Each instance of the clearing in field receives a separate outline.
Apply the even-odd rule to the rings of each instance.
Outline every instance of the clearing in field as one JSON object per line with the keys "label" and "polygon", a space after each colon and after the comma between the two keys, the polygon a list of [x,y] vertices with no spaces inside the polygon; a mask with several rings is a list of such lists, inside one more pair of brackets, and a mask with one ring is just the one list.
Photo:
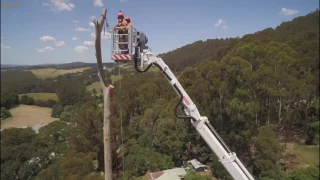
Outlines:
{"label": "clearing in field", "polygon": [[56,118],[52,118],[51,115],[52,109],[50,108],[36,106],[24,105],[19,105],[19,106],[12,109],[10,109],[10,111],[12,115],[12,117],[1,121],[1,129],[4,129],[14,127],[28,126],[32,127],[38,124],[47,124],[55,120],[56,120]]}
{"label": "clearing in field", "polygon": [[92,90],[95,89],[96,89],[98,95],[101,94],[101,91],[100,91],[102,88],[100,80],[99,82],[95,82],[90,85],[86,87],[86,90],[92,93]]}
{"label": "clearing in field", "polygon": [[291,171],[298,168],[303,168],[312,167],[318,169],[319,163],[319,145],[317,146],[301,145],[297,143],[287,143],[286,145],[285,158],[285,162],[287,166],[287,170]]}
{"label": "clearing in field", "polygon": [[36,102],[36,100],[40,100],[47,101],[48,99],[52,99],[58,101],[58,97],[56,93],[29,93],[25,94],[20,94],[19,97],[20,100],[21,96],[26,95],[29,97],[32,97]]}
{"label": "clearing in field", "polygon": [[83,67],[85,68],[68,69],[57,69],[53,68],[41,69],[37,69],[27,70],[30,71],[36,76],[39,78],[45,79],[46,78],[54,78],[60,75],[71,73],[83,72],[84,70],[89,69],[91,68],[89,67]]}
{"label": "clearing in field", "polygon": [[113,75],[110,77],[112,82],[113,83],[117,81],[122,79],[124,77],[121,75]]}

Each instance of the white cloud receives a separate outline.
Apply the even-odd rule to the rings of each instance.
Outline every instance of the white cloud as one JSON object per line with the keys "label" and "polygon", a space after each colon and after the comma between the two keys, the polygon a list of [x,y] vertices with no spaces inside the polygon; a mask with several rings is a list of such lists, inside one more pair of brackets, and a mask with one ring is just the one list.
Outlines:
{"label": "white cloud", "polygon": [[1,43],[1,49],[11,49],[11,46],[6,45]]}
{"label": "white cloud", "polygon": [[63,41],[57,41],[56,44],[56,46],[61,47],[62,46],[66,46],[65,42]]}
{"label": "white cloud", "polygon": [[43,36],[39,39],[42,41],[47,42],[53,41],[54,43],[56,41],[54,37],[48,36]]}
{"label": "white cloud", "polygon": [[225,25],[227,23],[221,19],[220,19],[213,25],[216,27],[221,27],[221,29],[225,30],[229,28],[229,27]]}
{"label": "white cloud", "polygon": [[50,46],[46,46],[46,47],[41,49],[37,48],[36,49],[39,53],[46,52],[50,52],[54,50],[55,49]]}
{"label": "white cloud", "polygon": [[94,18],[96,17],[92,15],[90,18],[92,20],[96,19]]}
{"label": "white cloud", "polygon": [[70,3],[70,0],[49,0],[49,3],[42,3],[43,6],[49,6],[53,7],[52,10],[59,11],[72,11],[72,9],[76,7],[75,6],[73,3]]}
{"label": "white cloud", "polygon": [[89,26],[94,27],[95,26],[93,22],[89,22]]}
{"label": "white cloud", "polygon": [[102,7],[104,4],[103,5],[102,0],[93,0],[94,6]]}
{"label": "white cloud", "polygon": [[85,46],[77,46],[76,48],[75,46],[75,51],[81,53],[89,49]]}
{"label": "white cloud", "polygon": [[42,3],[43,6],[51,6],[51,4],[47,3]]}
{"label": "white cloud", "polygon": [[75,29],[77,30],[76,31],[84,32],[87,31],[91,31],[88,29],[79,27]]}
{"label": "white cloud", "polygon": [[93,41],[84,41],[84,45],[89,46],[94,46],[95,44],[95,42]]}
{"label": "white cloud", "polygon": [[[106,40],[111,39],[111,33],[107,32],[106,31],[104,35],[104,32],[101,32],[101,39]],[[96,37],[95,33],[91,33],[90,35],[93,39],[94,38]]]}
{"label": "white cloud", "polygon": [[72,40],[77,40],[77,38],[75,37],[73,37]]}
{"label": "white cloud", "polygon": [[79,21],[75,20],[73,20],[73,23],[79,23]]}
{"label": "white cloud", "polygon": [[280,12],[281,14],[286,15],[293,15],[298,13],[299,11],[298,10],[294,10],[290,9],[282,8]]}
{"label": "white cloud", "polygon": [[56,44],[56,46],[61,47],[62,46],[66,46],[65,42],[63,41],[57,41],[54,37],[50,36],[43,36],[39,38],[41,39],[40,40],[44,42],[52,42]]}
{"label": "white cloud", "polygon": [[218,23],[215,23],[215,27],[219,27],[221,25],[225,23],[222,19],[220,19],[216,22]]}

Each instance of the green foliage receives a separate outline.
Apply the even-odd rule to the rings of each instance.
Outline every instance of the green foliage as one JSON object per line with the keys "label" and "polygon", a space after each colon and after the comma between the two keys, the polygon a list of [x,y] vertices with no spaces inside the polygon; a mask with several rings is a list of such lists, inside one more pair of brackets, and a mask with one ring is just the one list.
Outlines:
{"label": "green foliage", "polygon": [[319,117],[319,100],[318,100],[314,102],[313,108],[313,112],[311,114],[311,122],[309,124],[307,135],[306,145],[307,144],[318,145],[319,143],[319,129],[320,127],[319,122],[320,124]]}
{"label": "green foliage", "polygon": [[199,174],[194,171],[190,171],[184,176],[184,180],[210,180],[213,178],[211,177],[209,176],[211,175],[205,175],[207,176],[201,175]]}
{"label": "green foliage", "polygon": [[48,99],[46,103],[47,103],[47,106],[51,108],[58,103],[57,102],[57,101],[52,99]]}
{"label": "green foliage", "polygon": [[46,101],[40,100],[35,100],[34,105],[42,107],[48,107],[48,105]]}
{"label": "green foliage", "polygon": [[144,175],[147,171],[148,169],[153,172],[172,168],[174,164],[173,165],[172,158],[169,156],[163,155],[155,151],[154,149],[150,148],[141,147],[138,145],[133,145],[130,149],[129,153],[125,158],[125,166],[127,169],[126,175],[129,176],[139,176]]}
{"label": "green foliage", "polygon": [[93,162],[96,158],[94,153],[87,153],[89,154],[82,153],[78,153],[74,150],[69,150],[65,157],[64,156],[60,158],[54,163],[47,168],[42,170],[38,175],[36,179],[39,180],[60,179],[81,179],[85,177],[87,178],[92,177],[97,177],[97,175],[92,176],[94,175],[90,174],[94,171],[94,166]]}
{"label": "green foliage", "polygon": [[21,95],[20,102],[22,104],[27,104],[28,96],[27,95],[23,95],[22,97]]}
{"label": "green foliage", "polygon": [[298,169],[291,172],[286,175],[285,180],[314,180],[318,180],[319,178],[319,170],[312,168],[300,168],[302,169]]}
{"label": "green foliage", "polygon": [[[317,11],[303,17],[299,17],[290,22],[286,22],[274,29],[268,28],[254,34],[248,34],[241,38],[200,41],[190,44],[171,52],[160,55],[167,63],[172,71],[177,72],[176,76],[202,115],[206,115],[221,136],[247,167],[252,167],[254,176],[261,179],[282,179],[280,163],[280,147],[275,138],[276,133],[269,127],[273,126],[279,135],[285,132],[304,129],[308,135],[307,144],[316,144],[319,140],[319,106],[312,105],[313,100],[319,98],[319,89],[317,85],[319,81],[319,16]],[[20,103],[17,94],[36,92],[57,92],[59,103],[53,100],[43,101],[33,101],[36,105],[52,107],[52,116],[62,119],[41,128],[38,136],[31,130],[3,130],[1,145],[1,172],[5,179],[41,179],[103,179],[97,171],[103,171],[104,164],[103,151],[103,109],[97,106],[97,99],[102,100],[103,94],[99,95],[93,83],[99,81],[96,67],[82,71],[83,73],[62,75],[55,80],[51,79],[38,79],[32,73],[19,71],[1,72],[5,77],[1,85],[1,107],[9,109]],[[122,78],[116,81],[114,90],[115,124],[111,131],[119,135],[122,124],[126,171],[122,173],[122,179],[140,179],[148,170],[157,171],[174,167],[174,161],[187,160],[197,157],[201,162],[212,163],[212,172],[217,178],[230,179],[229,175],[214,155],[210,160],[212,152],[187,119],[175,119],[173,111],[179,99],[166,79],[157,71],[138,74],[132,68],[122,67]],[[290,174],[287,178],[301,177],[300,179],[312,178],[313,170],[299,170]],[[107,75],[107,80],[111,83],[111,77],[118,77],[118,69],[113,69]],[[30,98],[24,95],[21,99],[21,104],[33,104]],[[88,84],[95,88],[94,95],[85,92]],[[200,178],[197,174],[190,172],[186,178]],[[113,152],[121,145],[117,139],[117,145],[112,142]],[[179,107],[178,114],[184,114]],[[98,169],[92,164],[98,162]],[[29,164],[30,159],[34,160]]]}
{"label": "green foliage", "polygon": [[34,167],[32,161],[29,165],[28,161],[32,159],[35,148],[32,144],[32,141],[36,136],[35,132],[30,128],[22,129],[12,128],[8,128],[10,129],[5,129],[1,131],[1,179],[32,179],[33,175],[34,177],[39,169],[39,168],[35,166]]}
{"label": "green foliage", "polygon": [[158,120],[158,124],[156,126],[156,131],[154,137],[153,142],[155,146],[158,150],[159,152],[173,156],[175,160],[179,160],[184,157],[183,156],[184,142],[187,135],[186,132],[186,128],[184,122],[180,119],[175,119],[168,118],[164,119],[160,119]]}
{"label": "green foliage", "polygon": [[104,165],[103,140],[103,110],[100,108],[86,104],[82,104],[84,105],[77,107],[72,115],[70,122],[72,124],[78,124],[75,126],[68,126],[68,132],[70,133],[69,140],[69,145],[78,152],[88,153],[93,152],[97,154],[97,159],[99,163],[99,167],[98,170],[103,170]]}
{"label": "green foliage", "polygon": [[61,121],[70,122],[70,121],[72,117],[71,113],[67,112],[66,113],[65,111],[61,113],[60,118]]}
{"label": "green foliage", "polygon": [[32,97],[28,97],[26,103],[26,105],[33,105],[34,103],[34,99]]}
{"label": "green foliage", "polygon": [[19,98],[17,94],[12,88],[6,87],[4,87],[1,83],[1,107],[6,107],[4,108],[9,109],[19,104],[20,104]]}
{"label": "green foliage", "polygon": [[70,105],[74,105],[79,102],[83,102],[86,92],[86,87],[81,77],[75,77],[71,78],[65,77],[59,77],[58,80],[57,89],[57,93],[59,101],[59,103],[63,106]]}
{"label": "green foliage", "polygon": [[253,166],[253,172],[255,176],[260,177],[267,177],[275,179],[281,179],[281,175],[279,162],[280,158],[280,145],[276,139],[275,138],[275,133],[271,127],[269,126],[262,126],[258,128],[258,135],[255,137],[253,139],[255,147],[255,152]]}
{"label": "green foliage", "polygon": [[59,118],[64,109],[62,105],[58,104],[57,104],[53,106],[52,111],[51,117],[58,118]]}
{"label": "green foliage", "polygon": [[34,105],[34,104],[39,106],[44,105],[45,102],[40,100],[37,100],[37,104],[35,101],[32,97],[28,97],[27,95],[23,95],[20,99],[21,104],[30,105]]}
{"label": "green foliage", "polygon": [[2,121],[3,120],[7,118],[12,117],[12,116],[9,110],[8,111],[5,107],[1,107],[0,117]]}
{"label": "green foliage", "polygon": [[168,66],[174,71],[182,71],[185,67],[190,66],[192,66],[191,67],[196,65],[200,62],[208,58],[210,58],[216,54],[220,47],[222,47],[228,43],[230,39],[226,38],[228,39],[208,39],[205,41],[197,41],[191,44],[186,45],[173,51],[168,52],[168,53],[158,55],[168,64]]}

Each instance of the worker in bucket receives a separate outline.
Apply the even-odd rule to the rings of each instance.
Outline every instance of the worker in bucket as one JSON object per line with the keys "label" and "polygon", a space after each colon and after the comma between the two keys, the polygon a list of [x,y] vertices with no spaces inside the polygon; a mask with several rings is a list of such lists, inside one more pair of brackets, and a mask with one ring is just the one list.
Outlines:
{"label": "worker in bucket", "polygon": [[[124,16],[121,11],[118,14],[118,22],[116,26],[115,26],[118,30],[118,34],[126,34],[126,29],[127,23],[125,19],[124,21]],[[126,35],[119,35],[119,41],[120,43],[123,42],[127,42],[127,40],[125,39],[127,39]],[[126,44],[119,44],[119,48],[122,50],[126,50],[128,46]],[[121,54],[124,54],[125,52],[126,51],[122,51]]]}
{"label": "worker in bucket", "polygon": [[[132,26],[131,21],[129,16],[128,15],[125,19],[125,20],[127,23],[125,30],[125,32],[127,35],[129,30]],[[128,45],[127,43],[126,45],[126,49],[128,49],[128,51],[125,51],[126,54],[130,53],[129,52]],[[128,41],[128,36],[124,37],[126,38],[125,41]]]}

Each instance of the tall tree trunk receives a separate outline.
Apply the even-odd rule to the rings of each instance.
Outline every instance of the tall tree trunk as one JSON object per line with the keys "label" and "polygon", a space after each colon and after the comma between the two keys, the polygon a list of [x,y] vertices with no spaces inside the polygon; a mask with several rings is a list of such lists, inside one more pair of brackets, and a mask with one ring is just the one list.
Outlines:
{"label": "tall tree trunk", "polygon": [[104,120],[103,124],[104,124],[103,130],[104,152],[105,176],[105,180],[111,180],[113,179],[112,168],[112,159],[111,142],[111,138],[110,134],[111,128],[111,123],[110,118],[111,114],[110,107],[110,95],[109,97],[110,89],[114,87],[106,83],[105,74],[103,68],[101,50],[101,36],[102,28],[104,23],[104,19],[106,19],[106,15],[107,11],[108,10],[104,9],[102,11],[101,17],[99,21],[92,21],[95,25],[96,33],[96,39],[95,43],[96,55],[98,67],[98,73],[100,81],[102,86],[104,98]]}
{"label": "tall tree trunk", "polygon": [[267,124],[269,127],[270,123],[270,97],[268,97],[267,100],[267,106],[268,110],[267,119]]}
{"label": "tall tree trunk", "polygon": [[220,124],[220,131],[222,132],[223,129],[222,128],[223,119],[222,110],[223,109],[222,106],[222,100],[223,96],[222,96],[220,91],[220,87],[219,86],[218,93],[219,91],[219,96],[220,110],[221,121]]}

